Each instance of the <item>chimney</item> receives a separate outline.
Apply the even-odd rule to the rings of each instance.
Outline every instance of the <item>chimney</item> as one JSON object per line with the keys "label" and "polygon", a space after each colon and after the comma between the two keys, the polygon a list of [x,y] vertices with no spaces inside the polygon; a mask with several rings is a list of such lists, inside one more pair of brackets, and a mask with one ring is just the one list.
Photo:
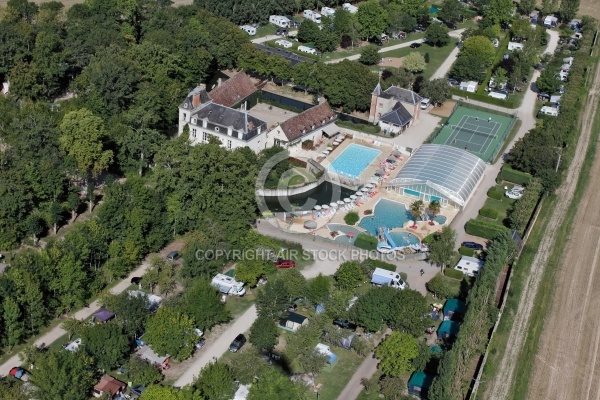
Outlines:
{"label": "chimney", "polygon": [[195,95],[194,93],[192,100],[192,104],[193,108],[197,108],[200,104],[200,95],[201,94],[197,93]]}

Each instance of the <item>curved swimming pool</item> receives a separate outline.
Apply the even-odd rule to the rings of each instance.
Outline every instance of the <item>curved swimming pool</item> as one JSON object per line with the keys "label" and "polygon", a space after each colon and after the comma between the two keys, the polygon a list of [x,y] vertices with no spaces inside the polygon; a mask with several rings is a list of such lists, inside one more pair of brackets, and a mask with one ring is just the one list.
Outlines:
{"label": "curved swimming pool", "polygon": [[387,199],[380,199],[373,210],[373,215],[363,217],[358,226],[364,229],[371,235],[377,236],[379,226],[384,226],[391,230],[394,228],[401,228],[408,221],[412,219],[411,215],[403,203],[398,202]]}
{"label": "curved swimming pool", "polygon": [[397,247],[400,247],[412,245],[416,245],[420,244],[419,238],[415,235],[408,232],[390,232],[389,234],[392,240],[393,240]]}

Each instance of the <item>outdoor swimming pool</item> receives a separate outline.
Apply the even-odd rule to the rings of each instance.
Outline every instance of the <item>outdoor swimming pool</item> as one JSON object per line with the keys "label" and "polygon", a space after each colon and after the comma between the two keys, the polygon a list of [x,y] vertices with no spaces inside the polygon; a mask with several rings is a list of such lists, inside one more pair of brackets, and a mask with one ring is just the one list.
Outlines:
{"label": "outdoor swimming pool", "polygon": [[379,226],[385,226],[389,229],[400,228],[408,221],[413,219],[412,218],[405,205],[402,203],[386,199],[381,199],[376,205],[371,216],[366,216],[361,219],[359,226],[367,231],[371,235],[377,236]]}
{"label": "outdoor swimming pool", "polygon": [[356,144],[350,144],[331,164],[328,169],[330,171],[340,175],[349,177],[354,179],[358,178],[367,167],[382,151]]}
{"label": "outdoor swimming pool", "polygon": [[412,245],[416,245],[420,244],[419,238],[413,234],[406,232],[390,232],[390,236],[393,241],[397,247],[402,247]]}

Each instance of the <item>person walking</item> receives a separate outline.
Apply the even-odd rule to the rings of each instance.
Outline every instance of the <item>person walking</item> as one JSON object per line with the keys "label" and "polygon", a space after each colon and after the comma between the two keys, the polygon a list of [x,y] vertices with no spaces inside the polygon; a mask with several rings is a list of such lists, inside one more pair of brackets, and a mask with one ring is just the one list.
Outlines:
{"label": "person walking", "polygon": [[425,272],[422,268],[420,271],[420,275],[423,276]]}

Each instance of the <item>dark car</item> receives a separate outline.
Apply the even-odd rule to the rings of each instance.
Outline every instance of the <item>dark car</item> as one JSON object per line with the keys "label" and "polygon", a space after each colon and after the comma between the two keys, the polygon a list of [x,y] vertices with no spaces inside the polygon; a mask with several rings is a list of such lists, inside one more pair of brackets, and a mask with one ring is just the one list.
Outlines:
{"label": "dark car", "polygon": [[455,79],[450,78],[449,80],[448,78],[448,84],[451,86],[458,86],[459,84],[459,82]]}
{"label": "dark car", "polygon": [[357,327],[357,325],[343,318],[338,318],[333,321],[333,324],[342,328],[352,330],[350,331],[355,331]]}
{"label": "dark car", "polygon": [[231,352],[236,352],[245,344],[246,340],[245,336],[243,334],[239,334],[230,345],[229,350]]}
{"label": "dark car", "polygon": [[475,250],[483,250],[483,246],[480,244],[473,242],[466,241],[461,244],[462,247],[464,247]]}
{"label": "dark car", "polygon": [[382,46],[383,43],[382,43],[381,39],[377,38],[378,37],[374,37],[369,40],[369,41],[374,44],[378,46]]}
{"label": "dark car", "polygon": [[141,283],[142,279],[142,277],[133,277],[130,282],[131,282],[132,285],[139,285]]}
{"label": "dark car", "polygon": [[421,47],[422,44],[417,42],[413,43],[410,46],[410,48],[417,48]]}
{"label": "dark car", "polygon": [[280,269],[290,268],[294,268],[296,265],[294,261],[290,260],[282,259],[278,259],[278,260],[274,262],[276,268],[282,268]]}
{"label": "dark car", "polygon": [[136,398],[141,396],[142,394],[146,389],[145,387],[140,385],[135,385],[137,386],[132,386],[130,389],[130,394],[136,397]]}
{"label": "dark car", "polygon": [[167,260],[174,261],[180,258],[180,253],[177,251],[171,251],[166,257]]}

